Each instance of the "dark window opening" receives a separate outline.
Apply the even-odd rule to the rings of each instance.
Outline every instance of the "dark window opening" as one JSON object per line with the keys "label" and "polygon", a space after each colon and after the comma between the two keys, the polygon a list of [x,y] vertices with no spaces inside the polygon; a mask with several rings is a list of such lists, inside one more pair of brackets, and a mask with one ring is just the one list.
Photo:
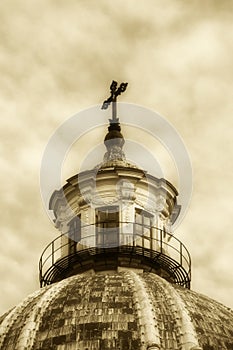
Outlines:
{"label": "dark window opening", "polygon": [[136,244],[145,248],[151,249],[152,247],[152,223],[153,215],[141,209],[136,209],[135,212],[135,216],[134,233]]}
{"label": "dark window opening", "polygon": [[119,207],[117,206],[111,206],[109,207],[103,207],[96,209],[96,246],[99,247],[114,247],[119,245]]}
{"label": "dark window opening", "polygon": [[69,241],[69,254],[72,254],[76,252],[77,248],[77,244],[81,239],[81,214],[70,221],[69,226],[69,235],[68,233]]}

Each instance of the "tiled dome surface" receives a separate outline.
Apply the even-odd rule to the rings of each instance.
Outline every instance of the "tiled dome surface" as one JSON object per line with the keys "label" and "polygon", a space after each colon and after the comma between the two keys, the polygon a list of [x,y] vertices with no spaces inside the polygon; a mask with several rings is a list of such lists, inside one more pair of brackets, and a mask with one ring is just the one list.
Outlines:
{"label": "tiled dome surface", "polygon": [[76,275],[50,286],[43,288],[29,296],[20,304],[0,318],[0,349],[9,350],[37,349],[77,350],[105,350],[109,349],[132,350],[156,349],[167,350],[195,350],[199,349],[208,350],[216,350],[233,349],[233,322],[232,311],[217,302],[199,294],[169,283],[155,274],[149,273],[140,274],[129,270],[112,274]]}

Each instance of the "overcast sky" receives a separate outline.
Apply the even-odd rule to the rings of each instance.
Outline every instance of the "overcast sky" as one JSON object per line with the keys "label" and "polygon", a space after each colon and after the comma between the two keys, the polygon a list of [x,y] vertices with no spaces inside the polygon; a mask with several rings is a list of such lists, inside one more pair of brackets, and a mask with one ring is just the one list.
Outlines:
{"label": "overcast sky", "polygon": [[[0,276],[1,280],[0,314],[15,305],[30,293],[39,288],[38,277],[38,260],[43,249],[58,233],[53,227],[43,207],[40,193],[39,176],[42,156],[48,140],[59,125],[71,116],[86,108],[101,103],[109,94],[109,85],[112,79],[129,82],[129,86],[120,101],[138,104],[157,111],[171,122],[183,139],[191,157],[193,170],[193,195],[188,213],[177,231],[177,237],[182,239],[192,255],[193,276],[192,289],[207,295],[231,307],[233,291],[232,262],[233,241],[232,237],[233,197],[232,175],[233,137],[232,98],[233,64],[232,19],[233,1],[199,0],[194,1],[158,0],[137,1],[133,0],[99,1],[32,0],[17,1],[0,1],[0,64],[1,158],[0,162],[1,212]],[[80,145],[81,152],[76,164],[67,166],[64,171],[67,176],[74,175],[80,160],[90,148],[90,144],[85,142]]]}

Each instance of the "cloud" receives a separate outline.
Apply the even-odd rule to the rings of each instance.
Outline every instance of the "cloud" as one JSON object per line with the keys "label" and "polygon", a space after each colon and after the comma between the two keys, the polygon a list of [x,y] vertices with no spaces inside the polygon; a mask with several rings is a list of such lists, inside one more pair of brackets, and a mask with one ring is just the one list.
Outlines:
{"label": "cloud", "polygon": [[231,231],[232,166],[230,160],[232,156],[232,100],[231,96],[232,66],[232,14],[230,1],[214,1],[176,2],[169,0],[162,2],[148,0],[146,4],[132,0],[121,0],[116,3],[107,0],[95,1],[40,1],[39,5],[31,1],[17,2],[11,0],[0,3],[1,22],[0,37],[2,48],[0,55],[1,87],[0,105],[1,117],[1,208],[2,238],[5,242],[0,248],[2,292],[0,310],[3,312],[38,287],[37,276],[37,262],[42,248],[57,235],[42,208],[39,190],[39,169],[44,148],[50,136],[62,121],[84,108],[103,102],[110,82],[113,79],[130,82],[122,101],[137,103],[158,111],[169,119],[183,137],[192,158],[194,174],[194,194],[190,209],[177,234],[184,239],[187,247],[191,247],[194,264],[194,288],[229,305],[233,282],[229,277],[228,268],[232,262]]}

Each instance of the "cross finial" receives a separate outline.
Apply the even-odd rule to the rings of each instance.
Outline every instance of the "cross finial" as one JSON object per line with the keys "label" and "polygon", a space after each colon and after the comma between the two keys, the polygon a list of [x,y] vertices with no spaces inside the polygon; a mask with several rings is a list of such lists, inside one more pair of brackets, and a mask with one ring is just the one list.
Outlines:
{"label": "cross finial", "polygon": [[117,100],[117,96],[118,96],[126,90],[128,83],[121,83],[119,87],[117,87],[118,83],[117,82],[113,80],[110,86],[110,89],[111,95],[108,99],[103,102],[102,109],[107,109],[108,107],[111,103],[112,101],[112,118],[111,122],[113,123],[117,123],[118,122],[117,113],[117,104],[116,106]]}

